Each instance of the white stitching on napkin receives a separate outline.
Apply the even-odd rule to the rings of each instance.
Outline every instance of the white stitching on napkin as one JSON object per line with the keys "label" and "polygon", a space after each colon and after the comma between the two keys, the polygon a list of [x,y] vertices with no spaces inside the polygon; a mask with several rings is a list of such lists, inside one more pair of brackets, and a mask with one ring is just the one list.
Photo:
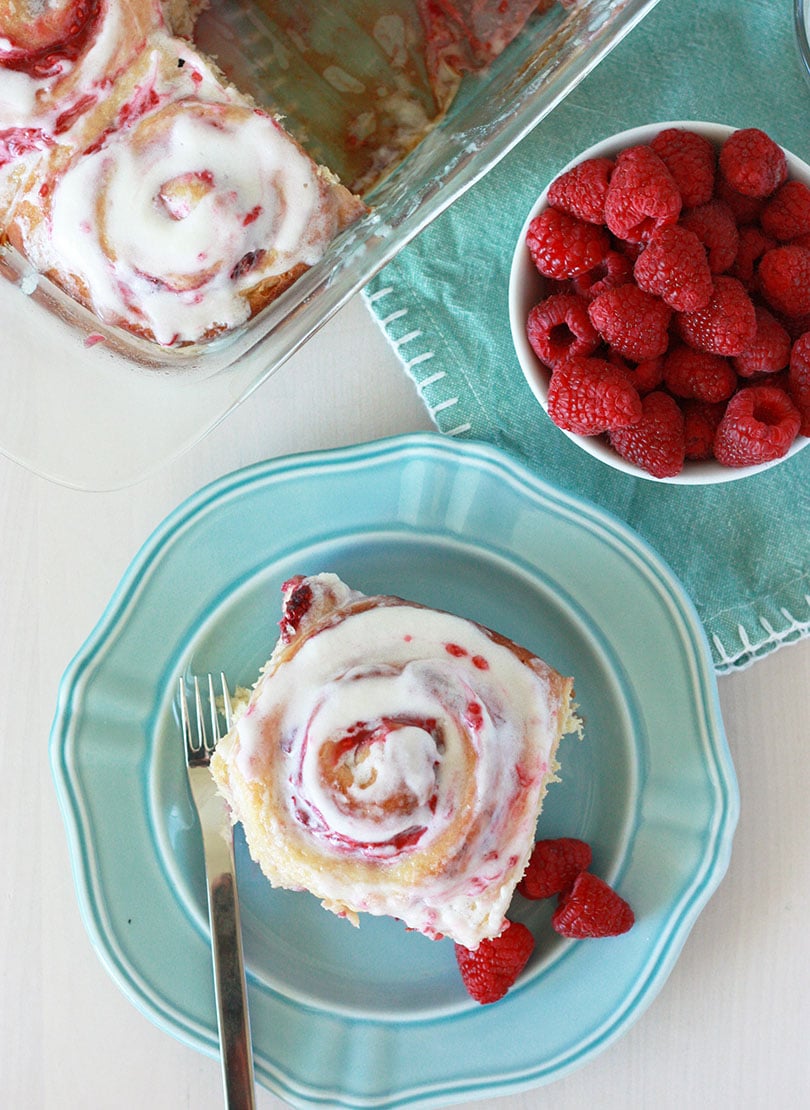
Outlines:
{"label": "white stitching on napkin", "polygon": [[407,343],[411,342],[414,339],[419,337],[423,334],[420,328],[405,335],[393,343],[393,346],[398,350]]}
{"label": "white stitching on napkin", "polygon": [[[435,419],[436,414],[459,404],[460,396],[447,397],[431,405],[424,395],[424,390],[442,381],[446,376],[446,371],[439,371],[418,380],[414,372],[414,368],[434,358],[434,351],[429,349],[407,358],[401,348],[420,338],[424,339],[424,334],[421,328],[414,328],[397,337],[392,332],[390,325],[405,320],[410,311],[407,307],[394,310],[384,317],[377,315],[376,310],[372,311],[372,315],[382,330],[406,370],[410,375],[420,396],[425,403],[431,418]],[[394,286],[385,286],[372,293],[364,289],[362,294],[369,307],[394,292]],[[471,431],[472,426],[471,422],[462,420],[452,428],[442,430],[444,435],[459,436]]]}
{"label": "white stitching on napkin", "polygon": [[[728,671],[745,669],[759,658],[763,649],[770,646],[777,647],[791,640],[798,640],[810,634],[810,621],[800,621],[784,608],[780,610],[788,623],[782,631],[775,630],[766,618],[760,617],[759,622],[768,635],[756,643],[752,643],[744,626],[740,624],[737,629],[742,648],[732,654],[728,652],[717,634],[713,634],[712,641],[720,657],[719,661],[715,665],[715,670],[720,674]],[[810,595],[806,595],[805,599],[810,609]]]}
{"label": "white stitching on napkin", "polygon": [[364,289],[362,294],[365,296],[369,303],[373,303],[394,291],[392,286],[388,286],[380,289],[377,292],[371,293]]}
{"label": "white stitching on napkin", "polygon": [[[423,362],[434,358],[434,351],[427,351],[409,360],[405,364],[406,368],[410,370],[413,367]],[[435,380],[444,375],[443,371],[439,374],[434,376]]]}

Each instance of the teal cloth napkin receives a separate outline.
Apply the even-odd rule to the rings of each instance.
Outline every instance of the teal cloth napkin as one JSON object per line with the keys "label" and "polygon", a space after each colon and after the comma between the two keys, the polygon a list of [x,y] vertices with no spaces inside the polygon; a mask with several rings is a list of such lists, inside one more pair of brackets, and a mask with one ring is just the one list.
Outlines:
{"label": "teal cloth napkin", "polygon": [[365,289],[366,300],[415,384],[440,432],[490,442],[518,457],[554,485],[577,493],[620,516],[659,551],[688,590],[706,629],[717,674],[743,668],[780,646],[810,635],[810,447],[773,470],[718,486],[673,486],[627,476],[592,459],[555,428],[529,392],[514,352],[508,323],[507,284],[513,249],[526,215],[539,193],[566,163],[591,144],[618,131],[653,121],[696,119],[762,129],[803,159],[810,161],[810,87],[803,73],[794,37],[792,0],[661,0],[651,12],[570,95],[479,183],[469,190],[395,258]]}

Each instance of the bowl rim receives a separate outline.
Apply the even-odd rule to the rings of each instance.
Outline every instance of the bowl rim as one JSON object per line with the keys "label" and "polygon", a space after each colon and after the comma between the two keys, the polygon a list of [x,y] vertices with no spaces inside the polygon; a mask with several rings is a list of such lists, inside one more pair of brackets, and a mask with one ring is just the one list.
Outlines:
{"label": "bowl rim", "polygon": [[810,79],[810,40],[808,36],[808,26],[805,0],[794,0],[794,26],[801,63],[805,77]]}
{"label": "bowl rim", "polygon": [[[544,280],[532,264],[525,246],[526,233],[532,221],[547,205],[548,191],[554,180],[587,158],[614,155],[626,147],[647,142],[661,131],[673,128],[696,131],[718,144],[739,128],[711,121],[676,120],[647,123],[622,130],[599,140],[580,152],[555,173],[528,211],[517,238],[509,273],[508,290],[509,323],[516,355],[525,378],[535,398],[548,416],[547,405],[549,370],[538,359],[528,342],[525,326],[529,309],[536,299],[529,300],[531,287],[540,292]],[[603,436],[584,436],[560,428],[548,417],[552,426],[592,457],[628,475],[661,484],[692,485],[723,484],[762,473],[782,463],[804,449],[810,440],[799,434],[784,457],[748,467],[726,467],[713,460],[687,461],[680,473],[672,477],[658,478],[624,459],[605,443]],[[810,185],[810,166],[783,146],[791,176],[800,176]]]}

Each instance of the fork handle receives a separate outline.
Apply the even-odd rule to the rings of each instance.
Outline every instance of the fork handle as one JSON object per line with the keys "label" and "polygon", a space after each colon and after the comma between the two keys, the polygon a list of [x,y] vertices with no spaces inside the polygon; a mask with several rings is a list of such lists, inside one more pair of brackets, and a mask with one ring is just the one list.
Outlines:
{"label": "fork handle", "polygon": [[[253,1060],[248,1010],[238,902],[232,866],[208,875],[208,897],[211,926],[215,990],[221,1049],[222,1074],[227,1106],[230,1110],[254,1110],[255,1098]],[[232,847],[226,846],[232,858]]]}

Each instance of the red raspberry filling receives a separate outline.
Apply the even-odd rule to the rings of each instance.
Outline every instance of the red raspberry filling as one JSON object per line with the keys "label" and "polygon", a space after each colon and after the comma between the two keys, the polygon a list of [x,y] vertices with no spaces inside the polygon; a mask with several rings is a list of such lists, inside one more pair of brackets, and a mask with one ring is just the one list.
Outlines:
{"label": "red raspberry filling", "polygon": [[5,35],[8,46],[0,51],[0,64],[5,68],[23,72],[34,78],[47,78],[58,73],[63,62],[73,62],[86,50],[101,14],[101,0],[75,0],[53,14],[48,12],[16,29],[8,28]]}
{"label": "red raspberry filling", "polygon": [[299,575],[286,581],[282,588],[287,594],[279,624],[282,641],[288,643],[294,638],[298,631],[302,620],[313,604],[313,592],[311,586]]}
{"label": "red raspberry filling", "polygon": [[0,132],[0,168],[7,164],[15,161],[20,157],[35,151],[44,150],[54,142],[45,132],[37,128],[12,128]]}

